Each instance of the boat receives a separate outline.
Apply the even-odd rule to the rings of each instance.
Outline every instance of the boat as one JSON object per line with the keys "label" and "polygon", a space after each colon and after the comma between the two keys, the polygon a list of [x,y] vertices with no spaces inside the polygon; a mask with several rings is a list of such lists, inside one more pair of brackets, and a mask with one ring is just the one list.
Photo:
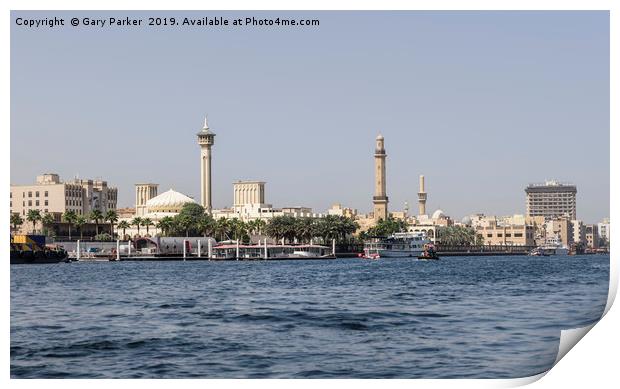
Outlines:
{"label": "boat", "polygon": [[556,237],[550,237],[546,239],[544,244],[536,248],[542,250],[543,253],[547,255],[567,255],[569,252],[569,248],[564,245],[559,237],[555,236]]}
{"label": "boat", "polygon": [[419,260],[439,260],[439,257],[436,252],[435,247],[432,243],[430,243],[424,245],[424,250],[421,255],[417,256]]}
{"label": "boat", "polygon": [[530,251],[529,256],[549,256],[549,254],[545,253],[546,252],[539,247],[536,248]]}
{"label": "boat", "polygon": [[16,235],[11,237],[10,250],[10,264],[30,264],[51,263],[68,262],[68,255],[62,246],[51,244],[45,244],[45,236],[39,235]]}
{"label": "boat", "polygon": [[402,232],[393,234],[385,238],[377,238],[364,243],[364,257],[369,258],[376,256],[383,258],[401,258],[412,257],[416,258],[424,253],[424,246],[431,243],[424,233],[416,232]]}

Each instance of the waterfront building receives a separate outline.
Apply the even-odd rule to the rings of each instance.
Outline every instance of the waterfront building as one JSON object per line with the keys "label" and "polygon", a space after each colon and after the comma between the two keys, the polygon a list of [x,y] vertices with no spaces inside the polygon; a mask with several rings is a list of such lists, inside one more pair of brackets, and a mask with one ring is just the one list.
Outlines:
{"label": "waterfront building", "polygon": [[566,218],[555,218],[544,223],[544,235],[542,236],[543,240],[550,238],[557,237],[562,243],[568,247],[573,243],[574,239],[573,226],[570,220]]}
{"label": "waterfront building", "polygon": [[585,231],[586,233],[586,237],[587,247],[590,248],[595,249],[599,248],[599,242],[598,225],[596,224],[592,224],[590,225],[586,225]]}
{"label": "waterfront building", "polygon": [[427,194],[425,191],[425,179],[424,175],[420,175],[419,178],[419,182],[418,203],[418,215],[423,216],[421,215],[426,215],[426,208]]}
{"label": "waterfront building", "polygon": [[237,181],[233,183],[233,207],[227,208],[212,210],[212,216],[216,219],[224,218],[229,219],[236,218],[245,221],[250,221],[260,219],[269,219],[278,216],[307,217],[323,217],[323,214],[317,214],[309,207],[299,206],[275,208],[270,204],[265,203],[265,190],[266,182],[262,181]]}
{"label": "waterfront building", "polygon": [[382,219],[387,219],[388,215],[388,198],[386,192],[386,168],[385,161],[387,157],[384,146],[384,138],[382,135],[378,135],[376,139],[376,145],[374,157],[375,157],[375,194],[373,198],[374,211],[373,215],[376,223],[377,222]]}
{"label": "waterfront building", "polygon": [[476,227],[476,233],[482,236],[485,245],[498,245],[521,246],[532,246],[536,244],[535,239],[535,230],[534,226],[526,224],[503,225],[496,222],[498,221],[489,221],[487,225]]}
{"label": "waterfront building", "polygon": [[[58,174],[52,173],[47,173],[36,177],[36,183],[29,185],[11,185],[10,196],[10,212],[19,214],[24,220],[30,210],[39,210],[41,214],[49,213],[53,215],[56,221],[60,223],[62,214],[68,211],[73,211],[78,215],[87,216],[92,210],[99,210],[104,214],[109,210],[116,210],[118,194],[117,188],[108,186],[106,181],[90,179],[86,180],[77,178],[69,182],[62,182]],[[28,230],[33,226],[23,223],[21,232]]]}
{"label": "waterfront building", "polygon": [[573,233],[573,241],[574,243],[578,243],[587,244],[586,233],[586,227],[584,223],[582,221],[578,220],[571,220],[571,222]]}
{"label": "waterfront building", "polygon": [[563,183],[554,180],[547,181],[543,184],[531,184],[525,187],[527,216],[533,217],[536,216],[542,216],[548,219],[562,217],[567,217],[572,220],[576,219],[576,199],[577,189],[575,185]]}
{"label": "waterfront building", "polygon": [[158,195],[158,184],[148,183],[139,183],[135,185],[135,216],[144,216],[147,212],[147,207],[146,202]]}
{"label": "waterfront building", "polygon": [[610,218],[606,218],[602,220],[602,221],[598,223],[598,230],[599,238],[603,240],[604,243],[608,246],[610,242]]}
{"label": "waterfront building", "polygon": [[[130,208],[126,209],[123,213],[119,213],[119,219],[117,223],[124,221],[130,224],[130,228],[125,229],[125,234],[133,237],[139,234],[143,236],[146,234],[146,229],[143,225],[139,228],[131,223],[137,217],[144,219],[149,219],[153,224],[149,229],[148,235],[154,236],[157,232],[157,228],[155,226],[162,218],[167,216],[172,217],[176,216],[182,209],[185,204],[190,203],[196,203],[195,199],[171,189],[147,200],[144,204],[142,213],[138,214],[138,205],[132,213]],[[157,184],[148,184],[152,186]]]}
{"label": "waterfront building", "polygon": [[205,117],[203,128],[197,133],[198,141],[201,150],[200,155],[201,193],[201,205],[205,208],[206,212],[210,214],[212,210],[212,192],[211,185],[212,181],[211,168],[211,162],[212,158],[211,153],[211,148],[214,144],[214,139],[216,134],[212,132],[208,126],[207,118]]}
{"label": "waterfront building", "polygon": [[441,227],[438,225],[428,224],[426,225],[409,225],[407,231],[413,233],[424,233],[431,242],[436,243],[437,235],[437,230]]}
{"label": "waterfront building", "polygon": [[327,212],[328,215],[339,216],[343,216],[355,219],[356,218],[358,214],[358,210],[353,208],[343,207],[341,203],[337,203],[332,205],[332,206]]}

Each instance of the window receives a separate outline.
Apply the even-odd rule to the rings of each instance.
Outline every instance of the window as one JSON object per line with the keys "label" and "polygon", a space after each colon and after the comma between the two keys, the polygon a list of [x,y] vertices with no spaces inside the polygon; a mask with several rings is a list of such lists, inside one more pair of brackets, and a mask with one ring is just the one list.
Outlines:
{"label": "window", "polygon": [[45,197],[48,197],[48,191],[45,191],[44,194]]}
{"label": "window", "polygon": [[45,213],[48,213],[48,209],[45,209]]}
{"label": "window", "polygon": [[36,200],[35,205],[37,206],[41,205],[39,203],[39,200]]}
{"label": "window", "polygon": [[503,236],[502,233],[498,233],[497,236],[498,237],[502,237]]}
{"label": "window", "polygon": [[32,200],[29,200],[28,202],[28,206],[32,206]]}
{"label": "window", "polygon": [[489,233],[488,235],[487,233],[487,237],[492,238],[493,235]]}
{"label": "window", "polygon": [[521,233],[515,233],[514,236],[517,237],[523,237],[523,234]]}
{"label": "window", "polygon": [[39,197],[40,194],[39,191],[36,191],[35,193],[35,197]]}
{"label": "window", "polygon": [[511,237],[511,235],[512,234],[508,233],[507,232],[506,237]]}
{"label": "window", "polygon": [[12,201],[10,201],[10,206],[12,209]]}
{"label": "window", "polygon": [[45,206],[48,206],[48,200],[45,200],[44,203]]}
{"label": "window", "polygon": [[32,197],[32,193],[30,190],[28,193],[28,197]]}

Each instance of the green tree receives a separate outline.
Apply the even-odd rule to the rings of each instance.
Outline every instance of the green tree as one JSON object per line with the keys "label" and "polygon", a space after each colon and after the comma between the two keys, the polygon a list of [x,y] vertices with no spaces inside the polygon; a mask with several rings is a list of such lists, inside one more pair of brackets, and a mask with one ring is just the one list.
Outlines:
{"label": "green tree", "polygon": [[137,235],[140,236],[140,227],[142,224],[142,218],[140,217],[136,217],[131,220],[131,225],[137,227]]}
{"label": "green tree", "polygon": [[437,233],[437,237],[439,241],[442,245],[449,246],[467,246],[476,244],[476,232],[472,228],[463,226],[446,226],[438,228]]}
{"label": "green tree", "polygon": [[27,221],[31,222],[33,226],[32,233],[36,233],[36,223],[42,219],[42,218],[41,214],[39,210],[31,209],[29,209],[26,216]]}
{"label": "green tree", "polygon": [[173,231],[175,226],[175,222],[174,218],[169,216],[166,216],[162,218],[157,222],[157,228],[159,228],[162,233],[162,235],[166,236],[170,236],[171,231]]}
{"label": "green tree", "polygon": [[110,225],[110,230],[113,237],[114,235],[114,226],[116,222],[117,222],[119,218],[117,213],[115,210],[111,209],[109,210],[108,210],[104,216],[104,220],[108,222]]}
{"label": "green tree", "polygon": [[42,224],[45,229],[45,234],[49,236],[51,235],[50,227],[54,225],[55,221],[55,219],[53,215],[49,213],[44,213],[42,216],[41,220]]}
{"label": "green tree", "polygon": [[198,221],[197,226],[196,226],[199,232],[203,234],[204,238],[205,237],[213,235],[215,228],[216,221],[209,215],[204,214]]}
{"label": "green tree", "polygon": [[146,227],[146,235],[149,235],[149,227],[154,225],[153,221],[149,218],[142,218],[141,221],[141,225],[145,227]]}
{"label": "green tree", "polygon": [[391,215],[386,219],[382,219],[374,226],[368,230],[367,235],[377,237],[386,237],[393,234],[397,232],[405,232],[407,229],[407,224],[404,220],[400,219],[394,219]]}
{"label": "green tree", "polygon": [[72,237],[72,228],[77,218],[77,214],[76,212],[72,210],[68,210],[63,214],[62,219],[62,220],[68,224],[69,238],[70,241]]}
{"label": "green tree", "polygon": [[129,228],[130,228],[130,224],[127,221],[123,220],[119,222],[117,226],[118,229],[122,229],[123,233],[123,234],[122,238],[125,239],[126,233],[126,229]]}
{"label": "green tree", "polygon": [[83,239],[83,226],[87,223],[87,219],[83,216],[82,215],[78,215],[76,218],[75,222],[75,226],[79,229],[80,233],[80,239]]}
{"label": "green tree", "polygon": [[96,235],[99,235],[99,225],[100,221],[104,219],[104,216],[100,210],[95,209],[91,211],[89,215],[89,219],[93,221],[95,223],[96,231]]}
{"label": "green tree", "polygon": [[13,230],[16,231],[24,222],[24,221],[21,216],[17,213],[11,213],[10,220],[11,225]]}
{"label": "green tree", "polygon": [[226,238],[230,239],[231,238],[227,236],[229,229],[228,219],[222,217],[216,221],[215,228],[215,232],[216,236],[218,236],[220,241],[225,240]]}

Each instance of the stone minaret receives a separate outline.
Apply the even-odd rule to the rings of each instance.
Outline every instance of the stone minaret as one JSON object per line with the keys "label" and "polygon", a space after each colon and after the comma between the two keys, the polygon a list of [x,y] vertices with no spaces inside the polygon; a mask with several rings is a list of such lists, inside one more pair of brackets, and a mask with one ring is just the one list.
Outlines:
{"label": "stone minaret", "polygon": [[419,215],[425,215],[426,213],[426,207],[427,193],[425,192],[425,188],[424,175],[420,175],[419,180],[419,188],[418,199],[419,211]]}
{"label": "stone minaret", "polygon": [[205,117],[204,126],[197,134],[198,138],[198,143],[201,149],[201,157],[200,161],[201,171],[201,205],[205,208],[206,212],[210,214],[212,210],[211,171],[211,147],[214,143],[214,138],[216,134],[210,131],[207,121],[207,117]]}
{"label": "stone minaret", "polygon": [[384,137],[380,135],[376,138],[375,161],[375,196],[373,197],[374,211],[374,218],[376,223],[381,219],[387,219],[388,215],[388,198],[386,195],[386,168],[385,163],[386,155],[384,145]]}

